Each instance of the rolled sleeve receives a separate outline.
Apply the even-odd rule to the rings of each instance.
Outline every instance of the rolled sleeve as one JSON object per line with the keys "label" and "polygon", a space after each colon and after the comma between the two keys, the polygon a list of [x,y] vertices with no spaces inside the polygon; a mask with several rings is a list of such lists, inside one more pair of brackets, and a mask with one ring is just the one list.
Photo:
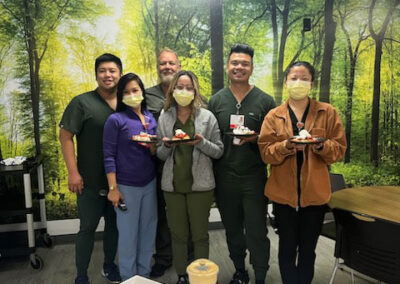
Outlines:
{"label": "rolled sleeve", "polygon": [[64,112],[61,120],[59,124],[59,127],[64,129],[74,134],[79,134],[83,126],[85,114],[83,109],[78,99],[78,97],[74,97],[71,101],[66,108]]}

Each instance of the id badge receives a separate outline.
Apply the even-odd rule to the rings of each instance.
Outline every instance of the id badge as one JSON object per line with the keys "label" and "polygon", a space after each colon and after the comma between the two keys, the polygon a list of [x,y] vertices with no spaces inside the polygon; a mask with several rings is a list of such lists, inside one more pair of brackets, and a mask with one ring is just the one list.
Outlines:
{"label": "id badge", "polygon": [[230,129],[233,129],[238,127],[239,126],[243,126],[244,124],[244,115],[231,114],[230,117]]}

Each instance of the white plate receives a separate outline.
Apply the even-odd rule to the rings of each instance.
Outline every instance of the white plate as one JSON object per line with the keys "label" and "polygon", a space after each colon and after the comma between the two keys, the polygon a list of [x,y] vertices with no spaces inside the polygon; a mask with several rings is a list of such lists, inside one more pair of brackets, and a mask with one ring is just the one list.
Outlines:
{"label": "white plate", "polygon": [[122,284],[160,284],[160,282],[157,282],[137,275],[123,282],[120,283]]}

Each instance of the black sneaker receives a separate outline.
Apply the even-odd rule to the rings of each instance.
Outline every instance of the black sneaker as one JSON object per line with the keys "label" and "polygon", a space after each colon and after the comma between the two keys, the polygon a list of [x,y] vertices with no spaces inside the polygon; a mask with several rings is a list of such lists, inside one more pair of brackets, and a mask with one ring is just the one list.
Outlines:
{"label": "black sneaker", "polygon": [[87,276],[77,276],[75,279],[75,284],[90,284],[89,280]]}
{"label": "black sneaker", "polygon": [[176,284],[189,284],[188,275],[186,274],[182,275],[178,275],[178,280]]}
{"label": "black sneaker", "polygon": [[117,267],[114,263],[108,264],[104,263],[102,272],[100,273],[111,283],[112,283],[116,284],[121,282],[122,280],[119,271]]}
{"label": "black sneaker", "polygon": [[243,271],[236,271],[233,276],[229,284],[248,284],[249,282],[249,276],[247,271],[245,270]]}
{"label": "black sneaker", "polygon": [[150,277],[155,278],[163,276],[166,270],[172,266],[170,265],[164,265],[159,263],[155,263],[152,267],[150,274]]}

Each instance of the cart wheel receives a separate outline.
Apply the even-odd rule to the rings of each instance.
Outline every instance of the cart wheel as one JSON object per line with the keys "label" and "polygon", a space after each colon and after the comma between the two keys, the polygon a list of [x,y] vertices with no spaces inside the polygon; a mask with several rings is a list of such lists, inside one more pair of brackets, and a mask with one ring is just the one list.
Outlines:
{"label": "cart wheel", "polygon": [[35,254],[34,259],[34,261],[31,260],[30,263],[32,268],[36,270],[41,270],[43,268],[44,262],[43,264],[43,259],[39,256]]}
{"label": "cart wheel", "polygon": [[53,246],[53,241],[49,234],[47,233],[45,234],[43,234],[42,237],[42,241],[45,247],[50,248]]}

